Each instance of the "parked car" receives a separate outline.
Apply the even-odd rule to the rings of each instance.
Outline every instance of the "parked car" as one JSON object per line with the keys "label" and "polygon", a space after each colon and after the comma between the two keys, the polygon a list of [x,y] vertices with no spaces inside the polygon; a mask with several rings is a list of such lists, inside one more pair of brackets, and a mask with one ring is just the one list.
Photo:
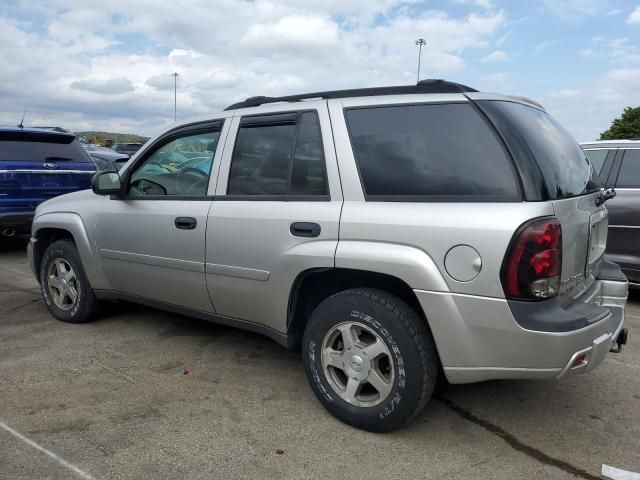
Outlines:
{"label": "parked car", "polygon": [[629,280],[631,286],[640,287],[640,140],[614,140],[583,143],[582,147],[585,151],[596,171],[598,180],[604,185],[614,187],[617,194],[616,198],[607,203],[610,217],[608,238],[607,243],[606,258],[619,264]]}
{"label": "parked car", "polygon": [[118,153],[109,148],[92,144],[83,144],[83,146],[97,165],[99,170],[107,170],[116,171],[120,170],[129,159],[131,155]]}
{"label": "parked car", "polygon": [[40,205],[33,226],[28,256],[51,314],[64,322],[84,322],[93,319],[99,300],[123,299],[258,332],[291,349],[300,349],[310,386],[322,404],[340,420],[370,431],[386,431],[405,425],[427,404],[441,370],[450,383],[464,383],[495,379],[555,379],[589,371],[601,363],[613,344],[627,342],[623,322],[628,283],[617,265],[603,260],[607,231],[606,196],[591,179],[591,166],[577,142],[542,108],[526,99],[482,93],[463,85],[438,80],[407,86],[325,92],[276,98],[251,97],[204,121],[176,126],[153,140],[118,173],[101,171],[93,178],[93,192],[78,192]]}
{"label": "parked car", "polygon": [[37,205],[46,200],[63,194],[89,188],[92,176],[97,168],[80,144],[72,134],[60,132],[54,129],[47,129],[12,127],[0,127],[0,235],[7,237],[29,232],[32,219]]}
{"label": "parked car", "polygon": [[114,151],[131,156],[137,152],[144,144],[142,143],[116,143],[111,147]]}

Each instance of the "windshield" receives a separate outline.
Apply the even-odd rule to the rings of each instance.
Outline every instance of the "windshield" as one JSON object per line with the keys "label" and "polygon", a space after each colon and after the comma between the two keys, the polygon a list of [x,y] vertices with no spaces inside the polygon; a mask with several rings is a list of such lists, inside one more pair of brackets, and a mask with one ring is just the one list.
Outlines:
{"label": "windshield", "polygon": [[549,114],[538,109],[523,104],[505,101],[492,102],[496,108],[515,128],[523,138],[536,160],[547,186],[551,199],[558,199],[581,195],[588,193],[589,181],[592,177],[592,169],[588,158],[570,133]]}

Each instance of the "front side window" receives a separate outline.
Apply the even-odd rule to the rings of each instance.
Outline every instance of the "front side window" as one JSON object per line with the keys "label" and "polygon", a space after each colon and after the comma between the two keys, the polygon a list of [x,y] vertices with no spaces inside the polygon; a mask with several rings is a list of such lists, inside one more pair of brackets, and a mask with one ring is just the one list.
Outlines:
{"label": "front side window", "polygon": [[622,163],[618,177],[616,186],[622,188],[640,188],[640,150],[627,150],[624,155]]}
{"label": "front side window", "polygon": [[160,146],[148,157],[143,162],[132,175],[130,181],[129,196],[206,196],[214,157],[219,138],[220,131],[209,131],[182,135],[172,139]]}
{"label": "front side window", "polygon": [[289,195],[296,196],[327,195],[325,164],[318,115],[314,112],[303,112],[289,115],[280,122],[275,114],[272,122],[267,115],[252,124],[251,117],[243,118],[237,136],[231,164],[227,191],[228,195],[276,196]]}
{"label": "front side window", "polygon": [[419,197],[415,200],[519,200],[516,181],[510,162],[497,138],[471,105],[461,104],[430,104],[348,109],[346,113],[349,132],[365,193],[371,199],[390,197]]}

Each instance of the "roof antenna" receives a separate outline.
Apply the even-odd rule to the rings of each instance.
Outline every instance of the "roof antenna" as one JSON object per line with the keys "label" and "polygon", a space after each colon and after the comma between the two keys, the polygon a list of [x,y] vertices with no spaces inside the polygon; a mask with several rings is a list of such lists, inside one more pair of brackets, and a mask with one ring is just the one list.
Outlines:
{"label": "roof antenna", "polygon": [[22,129],[25,127],[23,127],[23,123],[26,113],[26,107],[25,107],[21,121],[19,125],[17,126]]}

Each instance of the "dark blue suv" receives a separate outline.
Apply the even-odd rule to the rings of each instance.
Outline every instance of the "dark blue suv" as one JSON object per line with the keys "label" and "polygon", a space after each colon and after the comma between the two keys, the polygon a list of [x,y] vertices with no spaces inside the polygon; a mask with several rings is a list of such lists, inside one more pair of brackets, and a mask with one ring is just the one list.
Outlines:
{"label": "dark blue suv", "polygon": [[74,135],[52,130],[15,127],[0,127],[0,237],[8,237],[29,232],[31,223],[36,207],[44,201],[59,195],[89,188],[92,177],[96,170],[96,166]]}

